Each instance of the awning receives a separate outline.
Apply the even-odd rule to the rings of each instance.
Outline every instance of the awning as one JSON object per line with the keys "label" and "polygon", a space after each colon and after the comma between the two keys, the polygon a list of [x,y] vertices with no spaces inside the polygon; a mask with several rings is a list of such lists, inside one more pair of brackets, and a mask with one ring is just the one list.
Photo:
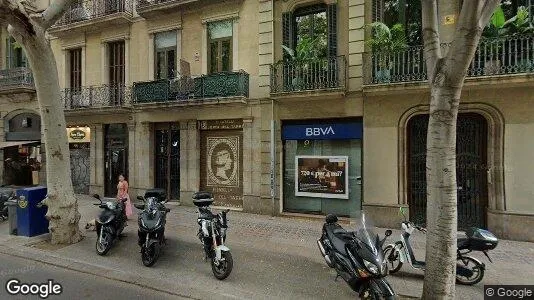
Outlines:
{"label": "awning", "polygon": [[2,149],[10,147],[18,146],[28,144],[36,143],[40,143],[40,141],[14,141],[10,142],[0,142],[0,149]]}

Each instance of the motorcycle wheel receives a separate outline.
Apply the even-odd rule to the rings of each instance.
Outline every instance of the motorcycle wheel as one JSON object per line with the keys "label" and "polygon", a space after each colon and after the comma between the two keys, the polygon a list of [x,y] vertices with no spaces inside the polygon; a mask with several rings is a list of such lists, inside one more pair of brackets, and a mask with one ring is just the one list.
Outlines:
{"label": "motorcycle wheel", "polygon": [[141,250],[142,261],[144,266],[149,267],[153,266],[157,260],[159,256],[159,247],[155,242],[148,247],[143,246]]}
{"label": "motorcycle wheel", "polygon": [[112,234],[105,230],[104,229],[102,233],[102,237],[101,239],[98,235],[97,237],[96,246],[96,250],[97,254],[102,256],[107,254],[110,249],[111,249],[112,243]]}
{"label": "motorcycle wheel", "polygon": [[221,260],[219,261],[219,265],[215,265],[215,260],[216,258],[214,254],[213,257],[211,261],[212,270],[215,277],[219,280],[223,280],[227,278],[230,274],[232,270],[233,266],[233,259],[231,253],[227,251],[222,251],[221,256]]}
{"label": "motorcycle wheel", "polygon": [[483,279],[484,275],[484,269],[480,263],[476,260],[468,256],[464,256],[463,259],[458,258],[457,264],[462,264],[463,267],[470,269],[473,273],[473,275],[469,277],[462,276],[456,273],[456,279],[457,283],[464,285],[473,285],[479,283]]}
{"label": "motorcycle wheel", "polygon": [[[393,245],[388,245],[384,250],[384,257],[386,258],[388,262],[388,266],[389,274],[393,274],[399,271],[401,268],[403,264],[400,259],[400,254],[401,256],[400,250],[395,247],[391,246]],[[394,245],[397,246],[399,242],[398,242]],[[401,246],[402,248],[402,243]]]}

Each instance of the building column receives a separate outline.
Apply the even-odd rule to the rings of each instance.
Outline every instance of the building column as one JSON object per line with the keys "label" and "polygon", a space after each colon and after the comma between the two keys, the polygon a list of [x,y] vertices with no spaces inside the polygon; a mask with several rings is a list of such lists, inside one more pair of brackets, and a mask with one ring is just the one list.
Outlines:
{"label": "building column", "polygon": [[198,191],[200,184],[200,150],[199,148],[200,144],[199,133],[197,129],[197,120],[189,120],[180,123],[180,203],[187,205],[192,205],[192,194]]}
{"label": "building column", "polygon": [[145,190],[152,188],[153,184],[153,150],[153,137],[151,133],[151,127],[149,122],[142,122],[137,124],[135,132],[135,140],[140,142],[135,144],[135,160],[131,162],[130,166],[135,165],[135,184],[133,191],[141,196]]}
{"label": "building column", "polygon": [[136,142],[136,124],[133,122],[127,124],[128,128],[128,178],[127,178],[129,185],[130,198],[133,199],[138,195],[134,193],[137,186],[137,170],[136,172],[137,167],[135,163],[136,161],[136,148],[135,150]]}
{"label": "building column", "polygon": [[[4,179],[4,150],[2,149],[0,149],[0,185],[1,185],[5,184]],[[6,141],[5,140],[5,133],[4,122],[2,122],[4,121],[0,122],[0,142]],[[3,118],[6,115],[2,112],[0,112]]]}
{"label": "building column", "polygon": [[94,124],[90,126],[91,131],[90,142],[90,193],[95,194],[104,195],[104,139],[103,124]]}

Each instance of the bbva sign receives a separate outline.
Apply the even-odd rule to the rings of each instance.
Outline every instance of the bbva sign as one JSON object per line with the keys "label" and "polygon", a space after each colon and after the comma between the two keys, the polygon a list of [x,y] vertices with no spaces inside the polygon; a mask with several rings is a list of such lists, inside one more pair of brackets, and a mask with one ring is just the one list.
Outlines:
{"label": "bbva sign", "polygon": [[327,127],[323,128],[324,127],[310,127],[306,128],[306,136],[320,136],[335,135],[335,132],[331,125]]}

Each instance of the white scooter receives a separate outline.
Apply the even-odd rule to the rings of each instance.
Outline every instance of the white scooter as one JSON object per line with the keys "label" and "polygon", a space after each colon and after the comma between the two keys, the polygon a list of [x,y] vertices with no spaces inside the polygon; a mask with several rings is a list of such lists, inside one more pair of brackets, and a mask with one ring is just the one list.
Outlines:
{"label": "white scooter", "polygon": [[[498,239],[489,231],[477,228],[471,228],[466,231],[467,238],[458,238],[457,243],[457,262],[456,279],[459,284],[468,285],[473,285],[481,281],[484,275],[485,264],[473,257],[465,255],[473,251],[482,251],[492,263],[487,251],[495,248],[498,243]],[[406,216],[402,207],[400,211],[404,217],[401,227],[402,233],[399,241],[388,245],[384,249],[384,257],[388,260],[389,266],[389,273],[392,274],[398,272],[406,261],[415,269],[424,270],[426,265],[425,261],[420,261],[415,258],[413,250],[410,243],[410,237],[415,229],[426,234],[426,229],[406,220]]]}

